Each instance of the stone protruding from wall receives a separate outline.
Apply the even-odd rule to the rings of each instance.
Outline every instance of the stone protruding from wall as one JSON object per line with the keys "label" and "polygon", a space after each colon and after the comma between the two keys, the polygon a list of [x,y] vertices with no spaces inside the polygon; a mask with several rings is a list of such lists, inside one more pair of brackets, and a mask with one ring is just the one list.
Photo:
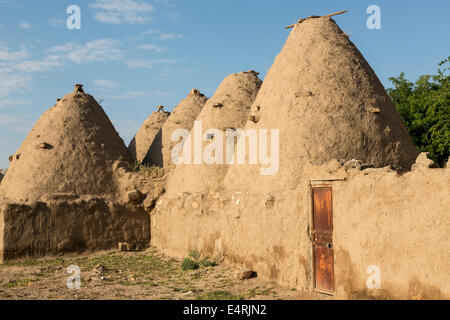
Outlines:
{"label": "stone protruding from wall", "polygon": [[90,195],[101,196],[108,199],[115,199],[118,195],[118,189],[113,172],[113,163],[117,160],[131,161],[131,156],[123,141],[118,134],[103,109],[92,96],[84,93],[73,93],[67,95],[60,101],[41,116],[32,129],[13,157],[9,168],[0,187],[0,194],[9,201],[16,202],[31,202],[38,201],[46,196],[60,193],[78,195]]}
{"label": "stone protruding from wall", "polygon": [[171,140],[172,134],[176,129],[184,129],[189,132],[191,130],[195,120],[200,113],[203,107],[208,99],[196,89],[194,89],[189,93],[187,97],[178,104],[162,127],[160,133],[161,137],[154,140],[146,157],[143,162],[152,165],[169,169],[174,167],[174,165],[171,160],[171,154],[172,148],[179,142]]}
{"label": "stone protruding from wall", "polygon": [[[250,108],[258,92],[262,82],[258,77],[256,72],[251,71],[249,72],[243,72],[227,76],[216,91],[213,97],[207,101],[196,121],[196,126],[198,126],[198,133],[194,127],[190,134],[193,143],[195,134],[202,136],[199,140],[203,141],[201,145],[202,155],[200,158],[201,163],[195,163],[196,160],[194,154],[196,150],[191,142],[191,155],[189,159],[190,164],[178,164],[172,176],[167,189],[168,194],[175,195],[181,192],[196,192],[213,188],[219,185],[225,175],[228,168],[226,159],[227,153],[226,138],[227,132],[233,131],[234,133],[245,126]],[[215,163],[206,164],[204,159],[206,154],[210,155],[210,160]],[[211,140],[206,143],[203,139],[208,138]],[[210,146],[214,148],[210,150],[206,148]],[[235,143],[232,143],[234,153]],[[222,150],[222,156],[220,157],[220,150]]]}
{"label": "stone protruding from wall", "polygon": [[259,165],[231,166],[224,183],[235,189],[251,188],[263,191],[270,191],[294,188],[298,183],[305,163],[319,165],[333,159],[349,160],[354,159],[379,167],[390,165],[409,169],[418,155],[418,151],[412,142],[399,114],[373,70],[355,46],[331,18],[323,17],[314,19],[308,19],[294,27],[284,47],[275,60],[267,75],[250,112],[250,117],[245,129],[279,129],[279,170],[275,175],[262,176]]}
{"label": "stone protruding from wall", "polygon": [[134,160],[140,163],[143,162],[149,151],[150,147],[154,142],[157,146],[157,143],[155,140],[159,139],[161,145],[161,132],[160,130],[170,115],[170,113],[166,112],[157,112],[152,113],[144,123],[131,141],[128,147]]}

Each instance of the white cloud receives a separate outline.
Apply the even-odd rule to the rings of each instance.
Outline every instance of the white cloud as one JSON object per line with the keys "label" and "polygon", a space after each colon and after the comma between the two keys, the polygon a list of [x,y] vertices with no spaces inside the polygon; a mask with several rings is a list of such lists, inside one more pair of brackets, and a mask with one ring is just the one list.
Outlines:
{"label": "white cloud", "polygon": [[166,6],[171,8],[175,8],[176,6],[168,1],[169,0],[154,0],[156,3],[160,3]]}
{"label": "white cloud", "polygon": [[160,39],[163,40],[168,40],[181,39],[185,36],[182,34],[176,34],[164,33],[160,35]]}
{"label": "white cloud", "polygon": [[28,60],[15,64],[14,67],[17,70],[24,72],[31,72],[50,71],[55,68],[58,67],[62,66],[62,65],[58,58],[52,55],[46,57],[42,60]]}
{"label": "white cloud", "polygon": [[[68,60],[78,63],[101,62],[114,60],[118,60],[122,58],[122,52],[119,47],[121,43],[120,41],[111,39],[98,39],[81,45],[76,43],[67,43],[63,45],[56,46],[47,51],[47,56],[41,59],[29,59],[30,55],[26,47],[22,46],[20,50],[16,51],[12,51],[7,47],[0,43],[0,107],[11,106],[17,105],[20,101],[16,99],[12,99],[10,95],[16,93],[21,93],[31,90],[31,86],[32,78],[30,74],[36,72],[48,72],[62,66]],[[104,86],[112,86],[113,82],[102,82]]]}
{"label": "white cloud", "polygon": [[143,59],[132,59],[126,61],[127,66],[131,69],[137,69],[142,68],[153,69],[154,67],[154,65],[149,61],[147,61]]}
{"label": "white cloud", "polygon": [[156,36],[155,39],[163,40],[164,41],[169,40],[173,40],[182,39],[184,36],[184,34],[166,33],[161,33],[160,30],[155,29],[151,29],[142,33],[144,35],[152,35]]}
{"label": "white cloud", "polygon": [[155,45],[153,44],[142,44],[144,45],[140,45],[139,48],[144,50],[153,51],[160,53],[165,51],[166,49],[164,47]]}
{"label": "white cloud", "polygon": [[31,29],[32,27],[30,24],[24,21],[22,21],[19,25],[20,28],[25,29]]}
{"label": "white cloud", "polygon": [[102,88],[113,88],[119,86],[115,82],[110,80],[106,80],[98,79],[99,80],[94,80],[93,83],[97,86],[101,87]]}
{"label": "white cloud", "polygon": [[22,5],[21,4],[14,0],[0,0],[0,7],[3,6],[4,6],[21,7]]}
{"label": "white cloud", "polygon": [[23,45],[19,51],[12,51],[7,47],[1,44],[0,45],[0,107],[11,106],[23,103],[24,99],[13,99],[9,97],[11,94],[20,93],[31,90],[31,86],[32,78],[29,73],[43,71],[50,71],[56,67],[62,66],[58,56],[50,55],[47,56],[41,60],[28,60],[30,55],[28,51]]}
{"label": "white cloud", "polygon": [[21,50],[17,51],[12,51],[7,47],[1,44],[0,45],[0,107],[4,107],[8,105],[14,105],[13,100],[5,98],[14,93],[22,93],[30,88],[31,77],[29,75],[18,72],[15,68],[15,64],[20,61],[28,58],[29,54],[26,48],[22,46]]}
{"label": "white cloud", "polygon": [[139,69],[141,68],[152,69],[156,66],[154,65],[163,64],[172,64],[178,62],[178,59],[174,58],[175,59],[156,59],[152,60],[136,59],[127,60],[126,62],[127,66],[131,69]]}
{"label": "white cloud", "polygon": [[128,91],[120,95],[111,96],[110,98],[115,99],[133,99],[138,97],[147,96],[147,93],[143,91]]}
{"label": "white cloud", "polygon": [[151,92],[141,91],[127,91],[122,94],[118,95],[111,96],[108,98],[115,99],[134,99],[139,97],[152,96],[164,96],[171,95],[171,93],[162,91],[155,91]]}
{"label": "white cloud", "polygon": [[65,58],[77,63],[100,62],[119,60],[124,56],[120,48],[121,43],[119,40],[109,39],[100,39],[98,40],[91,41],[82,45],[72,42],[64,44],[65,45],[56,46],[48,50],[49,53],[62,56],[60,58]]}
{"label": "white cloud", "polygon": [[50,18],[48,22],[49,22],[50,25],[55,26],[63,26],[65,24],[65,20],[61,18]]}
{"label": "white cloud", "polygon": [[10,49],[0,44],[0,70],[4,75],[6,71],[7,72],[26,72],[26,73],[42,71],[49,71],[56,67],[62,66],[59,61],[59,57],[53,55],[49,55],[41,60],[27,60],[30,55],[28,51],[25,47],[18,51],[10,51]]}
{"label": "white cloud", "polygon": [[89,6],[97,11],[94,17],[97,21],[105,23],[114,24],[128,23],[133,24],[143,24],[151,20],[149,14],[154,11],[154,7],[143,0],[97,0],[93,3],[89,4]]}
{"label": "white cloud", "polygon": [[26,75],[18,73],[13,73],[8,71],[4,69],[0,69],[0,98],[2,102],[0,104],[5,103],[5,100],[3,99],[12,93],[18,92],[21,93],[25,91],[30,89],[30,83],[32,79],[29,75]]}
{"label": "white cloud", "polygon": [[12,107],[20,105],[27,105],[33,103],[29,100],[24,99],[20,98],[16,98],[18,99],[1,99],[0,102],[0,108],[5,107]]}
{"label": "white cloud", "polygon": [[160,31],[156,29],[151,29],[153,30],[149,30],[142,33],[144,35],[150,35],[159,34],[160,32]]}
{"label": "white cloud", "polygon": [[101,13],[97,13],[94,18],[98,21],[101,22],[111,24],[117,24],[115,25],[121,24],[121,19],[118,17],[107,13],[99,12]]}
{"label": "white cloud", "polygon": [[0,127],[9,127],[9,129],[23,133],[27,133],[30,131],[34,124],[35,123],[31,120],[29,115],[16,115],[14,114],[10,115],[0,114]]}
{"label": "white cloud", "polygon": [[9,48],[6,47],[1,44],[0,45],[0,60],[6,61],[10,62],[25,59],[29,57],[29,53],[25,47],[22,47],[20,51],[10,52]]}

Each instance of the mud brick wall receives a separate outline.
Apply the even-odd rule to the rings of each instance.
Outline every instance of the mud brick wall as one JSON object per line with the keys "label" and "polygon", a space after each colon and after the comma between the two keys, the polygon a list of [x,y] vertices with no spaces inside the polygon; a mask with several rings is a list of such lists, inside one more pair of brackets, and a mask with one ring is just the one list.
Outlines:
{"label": "mud brick wall", "polygon": [[[226,262],[256,271],[260,277],[304,291],[313,291],[313,267],[311,235],[311,180],[339,178],[328,183],[333,189],[334,252],[335,298],[420,298],[441,299],[450,297],[450,274],[447,269],[450,264],[450,216],[450,169],[416,168],[412,171],[400,175],[388,168],[343,171],[342,169],[334,171],[326,167],[305,169],[303,178],[296,189],[270,194],[247,191],[225,190],[215,192],[183,193],[176,196],[161,198],[151,216],[152,244],[169,254],[180,257],[187,256],[190,250],[197,250],[211,257],[222,255]],[[379,266],[381,273],[381,289],[371,291],[365,286],[369,275],[366,269],[372,265]]]}
{"label": "mud brick wall", "polygon": [[92,198],[83,200],[67,201],[53,201],[48,203],[40,202],[29,204],[0,203],[0,260],[5,261],[18,258],[33,257],[41,257],[47,255],[53,255],[65,252],[79,252],[117,248],[119,242],[128,242],[132,249],[143,249],[149,246],[150,238],[150,225],[149,214],[141,207],[128,207],[110,202],[100,198]]}

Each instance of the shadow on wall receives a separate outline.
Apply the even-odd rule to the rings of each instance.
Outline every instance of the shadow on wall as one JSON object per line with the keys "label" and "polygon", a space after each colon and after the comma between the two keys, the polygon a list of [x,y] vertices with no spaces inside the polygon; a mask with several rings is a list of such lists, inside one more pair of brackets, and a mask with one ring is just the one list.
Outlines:
{"label": "shadow on wall", "polygon": [[163,164],[162,143],[162,128],[161,128],[156,136],[143,161],[144,164],[148,164],[159,167],[163,168]]}

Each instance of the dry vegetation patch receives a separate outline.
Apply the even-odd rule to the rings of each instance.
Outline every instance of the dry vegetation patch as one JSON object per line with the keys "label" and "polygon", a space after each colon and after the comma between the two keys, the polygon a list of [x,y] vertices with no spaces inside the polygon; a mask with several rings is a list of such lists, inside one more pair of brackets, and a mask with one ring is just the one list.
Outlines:
{"label": "dry vegetation patch", "polygon": [[[56,258],[28,260],[23,260],[0,265],[0,299],[108,299],[203,300],[283,299],[326,298],[320,296],[300,294],[285,288],[264,281],[258,278],[242,281],[235,278],[235,268],[217,262],[217,260],[198,256],[193,251],[187,258],[199,265],[195,270],[182,269],[182,260],[167,257],[153,248],[143,252],[120,252],[116,250],[103,252],[82,256],[63,256]],[[67,268],[74,265],[79,266],[81,271],[81,290],[69,290],[66,284],[68,277]]]}

